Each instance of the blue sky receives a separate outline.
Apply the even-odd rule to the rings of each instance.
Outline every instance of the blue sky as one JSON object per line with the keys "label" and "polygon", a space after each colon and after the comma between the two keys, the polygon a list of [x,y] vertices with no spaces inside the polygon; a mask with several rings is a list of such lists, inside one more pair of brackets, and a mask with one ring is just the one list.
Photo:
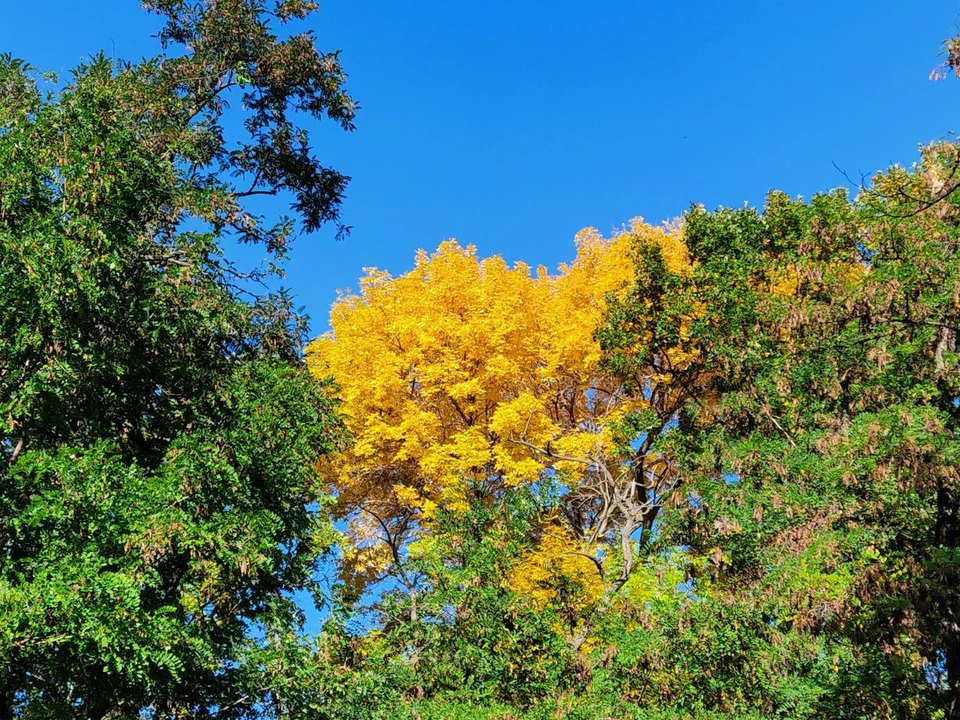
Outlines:
{"label": "blue sky", "polygon": [[[314,24],[323,50],[341,48],[351,92],[361,106],[355,133],[347,135],[321,123],[314,133],[320,158],[353,177],[342,214],[354,230],[350,239],[337,243],[328,232],[299,240],[286,280],[313,318],[312,330],[322,332],[337,288],[355,287],[365,265],[401,273],[410,267],[417,247],[432,249],[449,236],[478,246],[480,252],[552,267],[572,257],[574,232],[590,224],[608,234],[638,214],[655,223],[676,216],[692,202],[716,205],[758,204],[772,187],[803,196],[846,183],[835,165],[855,178],[895,162],[908,164],[917,158],[917,146],[960,128],[960,86],[956,81],[930,82],[927,74],[938,61],[941,40],[956,30],[960,2],[936,0],[919,4],[888,0],[729,1],[559,0],[460,2],[326,0]],[[153,53],[155,22],[132,0],[48,0],[44,3],[0,0],[0,52],[10,51],[38,67],[63,72],[97,50],[128,58]]]}

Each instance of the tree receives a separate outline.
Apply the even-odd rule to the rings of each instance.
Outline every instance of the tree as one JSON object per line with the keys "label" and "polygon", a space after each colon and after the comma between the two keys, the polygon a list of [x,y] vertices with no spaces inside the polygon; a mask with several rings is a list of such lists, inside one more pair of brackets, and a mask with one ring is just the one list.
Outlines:
{"label": "tree", "polygon": [[[360,294],[342,297],[331,311],[332,332],[308,346],[308,361],[317,377],[331,376],[339,388],[344,418],[353,440],[346,452],[330,460],[329,478],[338,496],[340,514],[352,522],[354,544],[346,552],[345,574],[357,592],[389,573],[414,593],[419,579],[406,571],[405,546],[430,531],[436,512],[465,512],[477,497],[492,502],[508,487],[555,484],[564,498],[553,514],[544,516],[537,531],[538,543],[514,578],[517,590],[538,601],[556,600],[556,583],[572,582],[583,590],[572,595],[568,633],[574,646],[580,646],[589,631],[586,610],[608,599],[627,582],[673,480],[658,443],[685,399],[687,390],[664,382],[664,372],[651,365],[643,376],[639,395],[628,395],[619,377],[600,368],[600,348],[593,336],[609,295],[628,280],[633,269],[625,252],[632,238],[642,237],[666,252],[670,266],[684,273],[685,261],[675,228],[653,228],[637,221],[631,230],[608,240],[589,230],[579,234],[577,259],[554,276],[541,269],[534,277],[523,263],[511,268],[499,257],[479,261],[475,250],[446,241],[433,256],[420,252],[414,271],[397,278],[375,270],[362,280]],[[662,358],[669,365],[686,363],[680,349]]]}
{"label": "tree", "polygon": [[[691,555],[712,559],[698,579],[727,609],[728,617],[759,615],[768,637],[794,637],[800,658],[837,657],[812,706],[817,717],[960,717],[960,664],[958,624],[957,442],[960,396],[956,339],[960,271],[956,144],[939,143],[924,149],[922,162],[914,169],[892,168],[851,204],[842,192],[816,196],[809,203],[772,193],[764,210],[693,210],[685,217],[684,236],[694,270],[665,293],[646,281],[646,266],[639,265],[632,290],[612,312],[601,337],[615,367],[625,369],[649,361],[645,353],[666,351],[694,303],[703,310],[687,329],[699,352],[694,364],[708,368],[713,403],[690,403],[675,434],[677,474],[684,479],[677,508],[663,515],[662,542],[689,546]],[[640,246],[638,257],[654,251]],[[659,303],[656,317],[646,309]]]}
{"label": "tree", "polygon": [[[271,27],[314,12],[315,2],[183,1],[144,3],[162,17],[164,54],[134,64],[93,57],[60,90],[42,93],[29,66],[6,55],[0,59],[0,414],[4,419],[0,458],[0,717],[242,717],[280,707],[269,687],[251,685],[246,679],[280,629],[288,633],[298,614],[290,593],[310,587],[319,555],[333,540],[313,471],[319,456],[335,447],[341,431],[324,384],[311,379],[300,361],[305,319],[293,311],[286,293],[268,293],[259,286],[275,268],[242,272],[223,257],[223,241],[257,242],[279,261],[298,226],[291,218],[272,224],[248,208],[248,197],[287,192],[303,230],[337,220],[345,177],[317,162],[297,117],[325,115],[349,130],[354,110],[335,54],[318,54],[308,33],[279,38]],[[236,95],[242,116],[236,146],[229,138],[225,103]]]}

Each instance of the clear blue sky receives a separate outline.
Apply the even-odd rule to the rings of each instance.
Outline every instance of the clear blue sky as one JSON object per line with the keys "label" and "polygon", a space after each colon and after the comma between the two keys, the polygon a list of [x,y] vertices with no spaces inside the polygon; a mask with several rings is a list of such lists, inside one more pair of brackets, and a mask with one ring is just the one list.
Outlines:
{"label": "clear blue sky", "polygon": [[[943,39],[956,29],[960,1],[847,0],[761,1],[546,0],[467,2],[326,0],[315,23],[322,49],[342,48],[350,90],[361,106],[356,133],[347,136],[321,124],[315,135],[320,157],[353,177],[343,213],[354,229],[351,239],[338,243],[327,233],[298,241],[286,281],[312,316],[314,332],[323,331],[336,288],[355,287],[363,266],[378,266],[399,274],[410,267],[417,247],[431,249],[448,236],[479,246],[480,252],[552,267],[573,256],[573,233],[590,224],[608,233],[638,214],[655,222],[678,215],[693,201],[713,206],[759,203],[772,187],[803,195],[845,184],[834,163],[855,178],[895,162],[909,164],[917,158],[917,146],[960,129],[960,82],[929,82]],[[137,0],[0,0],[0,47],[46,70],[65,71],[98,49],[127,58],[153,53],[155,21],[139,10]]]}

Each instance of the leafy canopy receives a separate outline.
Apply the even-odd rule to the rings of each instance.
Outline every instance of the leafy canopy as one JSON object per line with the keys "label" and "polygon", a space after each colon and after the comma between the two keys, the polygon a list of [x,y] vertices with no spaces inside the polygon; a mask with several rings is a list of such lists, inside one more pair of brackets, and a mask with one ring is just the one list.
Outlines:
{"label": "leafy canopy", "polygon": [[[134,64],[92,57],[58,90],[43,92],[29,66],[6,55],[0,61],[0,379],[0,717],[257,717],[283,705],[269,687],[247,681],[277,637],[297,627],[292,592],[311,587],[318,557],[333,540],[313,471],[320,454],[331,451],[341,435],[330,398],[300,363],[304,323],[284,293],[267,294],[257,284],[272,268],[243,272],[223,257],[224,242],[259,242],[278,260],[297,227],[293,219],[267,222],[248,207],[256,193],[289,193],[295,215],[307,231],[336,218],[345,178],[316,161],[298,117],[325,115],[349,129],[354,111],[336,55],[318,53],[309,34],[279,37],[273,28],[317,9],[313,2],[147,2],[162,17],[164,53]],[[236,144],[226,131],[228,97],[242,109]]]}
{"label": "leafy canopy", "polygon": [[[960,399],[957,341],[960,278],[956,144],[939,143],[924,149],[922,162],[912,169],[891,168],[851,203],[842,191],[814,197],[809,203],[772,193],[764,210],[690,210],[684,228],[693,272],[662,294],[641,265],[632,289],[616,305],[601,335],[612,365],[624,371],[648,361],[646,353],[665,352],[693,302],[705,310],[687,331],[699,350],[694,363],[709,369],[714,402],[691,404],[675,439],[683,448],[676,471],[684,480],[677,508],[663,516],[662,543],[683,544],[695,555],[710,556],[709,591],[733,613],[757,614],[763,620],[762,637],[792,637],[811,662],[824,651],[838,657],[811,710],[819,717],[930,717],[937,709],[950,719],[960,713],[960,636],[956,619],[958,550],[958,426]],[[657,317],[646,314],[651,302],[659,305]]]}
{"label": "leafy canopy", "polygon": [[[353,541],[345,553],[345,578],[355,594],[374,581],[391,575],[414,591],[418,579],[403,569],[407,543],[428,537],[437,512],[466,513],[476,498],[495,499],[510,487],[553,485],[563,498],[553,511],[544,514],[527,559],[507,579],[518,592],[542,604],[558,600],[558,584],[571,583],[582,589],[566,597],[577,609],[568,628],[574,646],[584,641],[583,612],[603,602],[629,579],[638,553],[647,543],[663,498],[670,492],[672,476],[658,446],[688,391],[668,382],[662,370],[650,364],[636,393],[601,365],[600,347],[594,336],[610,295],[632,276],[628,247],[636,237],[664,249],[670,268],[686,273],[687,263],[678,228],[654,228],[637,220],[631,229],[609,240],[588,229],[577,236],[577,259],[554,275],[519,264],[511,268],[499,257],[480,260],[474,248],[447,241],[433,254],[419,253],[415,270],[397,278],[373,269],[362,281],[359,295],[344,295],[331,312],[332,331],[308,346],[308,360],[314,375],[335,380],[352,443],[343,454],[330,458],[327,476],[337,494],[339,512],[351,522]],[[678,367],[687,362],[680,345],[663,361]]]}

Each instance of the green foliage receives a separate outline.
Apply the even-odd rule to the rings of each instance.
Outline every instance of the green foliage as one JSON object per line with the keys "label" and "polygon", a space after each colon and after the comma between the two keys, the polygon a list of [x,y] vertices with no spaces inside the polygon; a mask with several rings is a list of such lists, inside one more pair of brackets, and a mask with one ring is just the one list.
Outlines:
{"label": "green foliage", "polygon": [[[348,543],[330,524],[318,462],[345,441],[326,382],[311,377],[301,362],[305,321],[285,294],[262,291],[298,230],[340,223],[338,209],[347,178],[318,162],[298,119],[303,113],[351,129],[354,110],[336,54],[319,54],[310,34],[279,35],[281,26],[315,12],[318,4],[296,0],[156,0],[143,5],[161,16],[163,54],[134,64],[91,58],[57,91],[43,92],[32,68],[0,55],[0,539],[0,718],[81,718],[570,719],[960,718],[960,182],[960,145],[940,142],[925,149],[920,165],[881,173],[855,201],[839,190],[804,201],[771,192],[763,210],[691,208],[677,230],[640,229],[584,248],[618,248],[609,267],[634,271],[627,291],[612,295],[597,337],[605,354],[605,393],[628,404],[608,420],[570,420],[581,439],[610,430],[610,451],[624,472],[592,494],[571,495],[571,472],[547,431],[526,476],[490,484],[490,465],[476,464],[501,438],[476,436],[475,456],[447,450],[433,456],[431,468],[458,490],[453,502],[436,502],[369,454],[348,499],[372,519],[349,561],[380,590],[361,597],[364,585],[335,585],[328,619],[318,637],[304,637],[298,597],[315,592],[318,563]],[[570,543],[615,490],[634,518],[592,557]],[[262,244],[269,266],[242,273],[221,249],[232,241]],[[288,192],[294,217],[269,222],[252,211],[251,196]],[[596,399],[573,384],[565,398],[590,410]],[[374,489],[382,504],[403,510],[384,520],[367,501]],[[364,552],[382,529],[388,555]],[[602,462],[596,454],[581,464],[599,478]],[[605,565],[623,571],[605,583]],[[958,68],[953,42],[946,67]]]}
{"label": "green foliage", "polygon": [[413,593],[399,586],[382,594],[377,600],[378,629],[359,630],[351,620],[356,618],[347,607],[339,607],[312,644],[290,637],[280,642],[282,653],[272,647],[262,650],[261,670],[248,675],[248,683],[269,687],[283,717],[350,720],[410,717],[411,707],[422,717],[505,717],[551,703],[575,675],[575,658],[566,643],[561,622],[547,609],[536,608],[508,589],[503,576],[518,563],[530,544],[529,529],[545,508],[544,500],[520,488],[496,500],[476,498],[467,514],[442,513],[428,546],[412,547],[400,568],[416,585]]}
{"label": "green foliage", "polygon": [[[167,23],[161,37],[170,53],[132,65],[96,57],[78,68],[59,92],[42,93],[29,66],[6,55],[0,61],[0,392],[0,718],[31,717],[232,717],[260,715],[269,705],[269,688],[246,686],[247,676],[285,648],[277,639],[296,625],[300,613],[291,593],[312,586],[318,559],[334,540],[314,470],[318,458],[338,444],[341,432],[324,384],[311,378],[300,361],[305,320],[292,310],[287,294],[262,294],[256,284],[270,269],[241,273],[223,257],[224,241],[261,242],[279,259],[295,227],[290,220],[271,227],[243,207],[252,193],[288,191],[305,229],[336,218],[343,178],[315,162],[295,113],[325,114],[349,128],[352,109],[335,55],[318,55],[308,34],[278,40],[269,23],[310,12],[313,3],[280,3],[273,14],[260,2],[151,4]],[[220,123],[229,89],[240,83],[248,137],[235,151]]]}
{"label": "green foliage", "polygon": [[[759,655],[768,668],[776,647],[792,646],[792,658],[810,657],[801,685],[784,694],[798,704],[785,712],[789,717],[929,717],[937,706],[960,712],[958,636],[955,629],[957,561],[957,424],[960,419],[956,343],[960,262],[956,188],[942,179],[955,175],[957,146],[939,145],[926,149],[923,164],[911,171],[896,168],[876,178],[873,188],[852,204],[840,193],[818,196],[808,203],[772,193],[763,214],[750,209],[710,213],[696,207],[686,216],[684,232],[694,270],[669,286],[647,281],[656,270],[639,263],[634,288],[613,310],[601,335],[613,366],[625,373],[646,360],[635,355],[639,335],[655,339],[644,353],[665,353],[693,308],[699,308],[687,334],[695,359],[676,378],[685,383],[694,371],[705,382],[699,403],[689,405],[674,435],[686,501],[663,515],[660,543],[686,545],[693,555],[712,559],[692,585],[694,594],[706,582],[725,613],[735,613],[736,642],[748,642],[755,631],[772,642]],[[752,680],[719,668],[726,689],[749,694]],[[761,675],[755,696],[777,703],[778,680]],[[710,681],[700,681],[700,697],[712,708],[723,704],[720,698],[710,699]],[[699,652],[713,652],[724,635],[714,630]],[[950,684],[930,680],[945,669]],[[713,669],[701,668],[698,677],[718,677]],[[832,673],[821,660],[835,656]]]}
{"label": "green foliage", "polygon": [[563,619],[556,614],[557,608],[539,608],[512,592],[504,580],[532,545],[532,530],[551,502],[549,496],[538,496],[536,491],[515,489],[497,500],[473,500],[471,511],[463,515],[444,514],[427,548],[415,548],[410,570],[420,577],[421,591],[412,598],[403,595],[385,608],[389,619],[414,616],[412,602],[416,601],[416,622],[399,624],[395,633],[417,656],[418,682],[440,694],[448,694],[462,701],[503,702],[526,706],[549,695],[565,685],[574,659],[565,641]]}
{"label": "green foliage", "polygon": [[[333,623],[319,640],[322,658],[344,670],[313,669],[313,694],[333,717],[540,718],[954,718],[958,546],[956,425],[960,417],[956,342],[960,264],[960,199],[937,182],[955,175],[956,147],[929,148],[920,167],[877,176],[874,189],[852,202],[840,191],[801,201],[773,192],[763,211],[692,208],[683,221],[683,253],[638,234],[633,240],[634,282],[624,295],[612,298],[605,325],[597,330],[610,367],[641,398],[650,367],[686,400],[665,423],[654,450],[677,478],[671,501],[663,503],[642,560],[621,588],[570,617],[563,593],[517,593],[516,586],[537,586],[532,558],[549,531],[563,475],[487,496],[476,486],[468,510],[439,511],[413,544],[399,545],[390,586],[374,601],[373,629],[349,633]],[[637,411],[623,415],[613,428],[617,442],[628,448],[651,422]]]}

